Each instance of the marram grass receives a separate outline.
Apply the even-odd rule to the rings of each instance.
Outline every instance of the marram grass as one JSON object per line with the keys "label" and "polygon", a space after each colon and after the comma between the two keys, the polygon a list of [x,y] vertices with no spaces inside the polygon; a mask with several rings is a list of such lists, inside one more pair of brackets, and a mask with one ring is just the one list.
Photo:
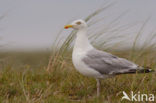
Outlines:
{"label": "marram grass", "polygon": [[[130,91],[133,91],[137,93],[139,91],[143,93],[151,93],[156,94],[156,84],[155,82],[156,78],[156,74],[129,74],[113,77],[115,78],[111,78],[103,80],[102,79],[102,84],[101,97],[99,98],[96,97],[96,82],[94,78],[89,78],[82,75],[77,72],[72,65],[70,59],[66,58],[62,60],[62,62],[58,64],[62,66],[55,67],[54,66],[53,71],[49,72],[48,73],[45,67],[38,69],[32,69],[33,65],[30,64],[29,67],[22,67],[25,68],[21,70],[13,68],[13,66],[8,67],[4,68],[0,71],[0,102],[5,103],[121,103],[122,92],[123,91],[127,91],[125,92],[130,93]],[[155,68],[156,58],[154,58],[155,54],[155,52],[153,52],[144,57],[136,61],[139,65],[142,65],[151,66],[153,70]],[[112,52],[112,53],[125,58],[129,59],[129,53],[126,51],[116,51]],[[132,103],[125,100],[122,103]],[[39,59],[42,60],[42,58]],[[45,65],[47,64],[46,62]]]}

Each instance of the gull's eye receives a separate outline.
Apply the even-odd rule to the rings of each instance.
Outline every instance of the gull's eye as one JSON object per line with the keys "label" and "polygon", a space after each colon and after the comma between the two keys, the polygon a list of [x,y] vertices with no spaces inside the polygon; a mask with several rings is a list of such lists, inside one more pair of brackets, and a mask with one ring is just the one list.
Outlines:
{"label": "gull's eye", "polygon": [[78,25],[82,24],[81,23],[80,21],[75,23]]}

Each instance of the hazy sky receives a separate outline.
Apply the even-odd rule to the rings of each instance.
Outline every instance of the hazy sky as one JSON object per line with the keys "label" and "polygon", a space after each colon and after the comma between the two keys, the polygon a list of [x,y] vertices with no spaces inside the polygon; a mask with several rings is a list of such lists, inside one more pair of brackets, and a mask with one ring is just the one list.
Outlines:
{"label": "hazy sky", "polygon": [[[125,24],[128,23],[135,22],[139,22],[143,21],[150,16],[151,16],[151,18],[149,24],[147,28],[147,31],[151,31],[152,29],[156,28],[156,0],[0,0],[0,16],[7,12],[7,16],[4,19],[0,21],[0,35],[2,38],[0,42],[2,44],[9,44],[5,46],[8,48],[21,48],[19,49],[26,48],[50,48],[56,36],[60,29],[62,29],[65,24],[70,21],[75,19],[87,17],[86,16],[91,13],[95,10],[103,6],[106,1],[118,1],[116,5],[110,8],[107,12],[107,15],[119,15],[121,13],[127,10],[128,10],[128,14],[122,19],[121,23]],[[68,31],[64,31],[63,35],[67,35],[69,33],[69,29]],[[105,16],[106,14],[102,13],[101,15]],[[113,19],[111,17],[108,19]]]}

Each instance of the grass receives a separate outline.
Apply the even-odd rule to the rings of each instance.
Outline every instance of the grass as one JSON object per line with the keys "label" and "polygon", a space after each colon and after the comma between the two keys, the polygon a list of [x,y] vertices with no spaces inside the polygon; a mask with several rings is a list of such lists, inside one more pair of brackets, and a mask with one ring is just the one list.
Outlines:
{"label": "grass", "polygon": [[[130,91],[134,91],[136,94],[139,90],[142,93],[152,94],[151,93],[156,95],[156,84],[155,82],[156,78],[156,74],[128,74],[102,80],[102,84],[101,97],[99,98],[96,97],[96,82],[94,78],[89,78],[82,75],[77,72],[72,65],[71,56],[74,38],[76,32],[74,31],[62,42],[61,38],[62,30],[58,34],[58,36],[55,41],[51,52],[48,51],[44,52],[1,52],[0,55],[0,103],[121,103],[121,99],[122,95],[122,91],[126,91],[126,93],[130,93]],[[110,22],[108,26],[105,26],[96,32],[89,36],[93,45],[96,47],[109,52],[120,57],[122,57],[132,61],[142,66],[150,67],[155,70],[156,66],[156,59],[155,42],[153,42],[155,37],[155,33],[151,33],[142,46],[137,46],[142,36],[143,30],[147,22],[145,22],[136,35],[133,42],[132,47],[122,50],[114,50],[111,48],[116,47],[121,43],[124,44],[124,41],[116,41],[117,39],[125,37],[120,33],[121,29],[123,31],[129,29],[129,25],[127,26],[116,26],[118,19],[120,19],[122,15],[120,15]],[[103,20],[104,19],[92,20],[99,14],[108,8],[113,4],[108,4],[103,8],[99,9],[94,12],[84,19],[88,22],[90,28]],[[122,103],[133,103],[125,100]],[[109,33],[110,35],[106,36],[105,34]],[[102,42],[99,40],[102,39]]]}
{"label": "grass", "polygon": [[[151,93],[156,94],[156,86],[155,82],[156,78],[156,74],[142,74],[124,75],[118,76],[104,80],[102,80],[102,94],[100,98],[96,98],[96,82],[94,78],[89,78],[82,75],[77,72],[72,65],[70,59],[66,58],[61,62],[61,66],[54,68],[51,72],[47,72],[45,67],[48,62],[48,57],[46,61],[41,56],[39,60],[38,57],[41,53],[36,56],[35,62],[44,61],[45,64],[41,66],[37,69],[34,69],[33,63],[28,62],[22,65],[29,65],[29,67],[27,66],[17,69],[13,65],[7,66],[12,61],[3,64],[5,68],[0,71],[0,102],[7,103],[63,103],[120,103],[122,95],[122,91],[126,91],[128,94],[131,91],[145,93],[149,94]],[[141,58],[135,62],[138,64],[144,66],[144,65],[152,67],[154,70],[155,66],[156,58],[154,58],[155,54],[155,50],[151,53],[147,55],[149,56],[143,59]],[[130,50],[125,51],[113,51],[112,53],[124,58],[130,59]],[[27,58],[23,59],[20,55],[15,57],[19,59],[21,58],[24,62]],[[31,59],[35,57],[29,57],[30,53],[25,53],[22,56],[26,55]],[[124,101],[122,103],[130,103],[132,102]],[[45,55],[50,53],[42,53]],[[1,56],[1,58],[5,58],[5,56]],[[17,61],[16,65],[19,62]]]}

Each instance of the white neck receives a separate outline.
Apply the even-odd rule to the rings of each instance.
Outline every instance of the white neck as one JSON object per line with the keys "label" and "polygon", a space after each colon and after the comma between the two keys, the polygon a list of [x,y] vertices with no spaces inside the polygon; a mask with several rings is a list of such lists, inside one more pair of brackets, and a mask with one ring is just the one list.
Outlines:
{"label": "white neck", "polygon": [[85,28],[78,30],[78,31],[76,35],[77,36],[76,39],[75,43],[74,50],[77,49],[82,50],[83,51],[88,50],[92,48],[93,48],[91,44],[90,44],[88,39],[87,36],[87,28]]}

